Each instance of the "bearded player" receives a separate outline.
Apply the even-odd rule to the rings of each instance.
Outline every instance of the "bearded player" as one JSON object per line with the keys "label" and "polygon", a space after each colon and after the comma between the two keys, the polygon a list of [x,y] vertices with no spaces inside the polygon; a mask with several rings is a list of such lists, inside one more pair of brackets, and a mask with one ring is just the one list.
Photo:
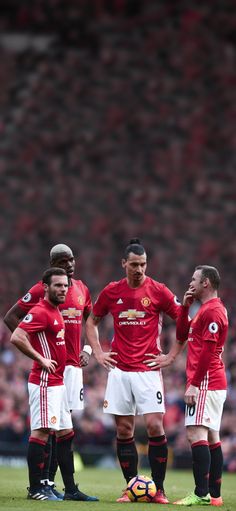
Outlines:
{"label": "bearded player", "polygon": [[[90,346],[85,346],[81,352],[81,344],[82,324],[84,319],[86,328],[86,322],[92,308],[90,294],[85,284],[80,280],[76,280],[73,278],[75,267],[75,259],[71,248],[64,244],[58,244],[53,246],[50,252],[50,266],[62,268],[67,272],[69,286],[65,302],[58,307],[61,312],[65,323],[65,339],[67,354],[66,365],[64,373],[64,378],[70,411],[83,409],[83,382],[82,367],[87,366],[91,350]],[[34,305],[36,305],[44,296],[44,287],[42,281],[39,281],[21,298],[17,302],[7,313],[4,320],[11,331],[14,331],[20,321]],[[63,495],[58,492],[55,487],[54,481],[57,468],[56,447],[55,436],[51,434],[46,449],[45,467],[43,475],[43,481],[45,485],[51,489],[57,497],[63,498]],[[71,495],[71,500],[94,500],[93,497],[86,496],[81,499],[79,494],[75,491]]]}

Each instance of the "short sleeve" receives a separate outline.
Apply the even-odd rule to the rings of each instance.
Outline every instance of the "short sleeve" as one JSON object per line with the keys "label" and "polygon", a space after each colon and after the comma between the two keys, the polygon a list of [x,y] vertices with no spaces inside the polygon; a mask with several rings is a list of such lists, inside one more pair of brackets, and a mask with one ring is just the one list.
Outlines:
{"label": "short sleeve", "polygon": [[47,315],[45,311],[41,311],[40,309],[35,307],[31,309],[29,313],[25,316],[19,324],[18,327],[23,329],[24,330],[29,333],[34,333],[42,331],[44,331],[46,327],[48,322],[47,319]]}

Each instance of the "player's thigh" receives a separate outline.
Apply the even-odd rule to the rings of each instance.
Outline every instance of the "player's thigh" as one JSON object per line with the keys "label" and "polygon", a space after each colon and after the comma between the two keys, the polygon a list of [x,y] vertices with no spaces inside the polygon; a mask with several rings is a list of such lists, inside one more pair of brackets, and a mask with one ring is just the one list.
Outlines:
{"label": "player's thigh", "polygon": [[43,428],[48,428],[57,430],[60,429],[61,401],[62,398],[64,385],[60,386],[52,386],[46,387],[38,385],[31,383],[28,384],[29,396],[30,414],[31,430]]}
{"label": "player's thigh", "polygon": [[137,411],[137,415],[138,414],[160,413],[161,414],[165,412],[164,395],[162,376],[160,371],[147,371],[145,372],[139,372],[131,374],[132,385],[131,385],[133,394],[134,394]]}
{"label": "player's thigh", "polygon": [[197,397],[197,401],[195,405],[186,406],[185,413],[185,426],[204,426],[215,431],[219,431],[223,410],[224,403],[226,398],[226,390],[217,390],[213,391],[200,389]]}
{"label": "player's thigh", "polygon": [[84,407],[84,403],[83,380],[83,376],[82,369],[74,366],[69,365],[65,367],[64,374],[64,382],[66,387],[67,393],[67,397],[70,410],[82,410]]}
{"label": "player's thigh", "polygon": [[61,390],[60,403],[60,413],[59,428],[57,429],[62,430],[71,429],[73,428],[71,415],[67,397],[67,391],[65,385],[63,385]]}
{"label": "player's thigh", "polygon": [[115,415],[135,415],[136,409],[134,399],[131,388],[130,379],[130,372],[122,371],[117,368],[113,368],[108,374],[107,384],[106,389],[103,409],[105,413],[109,413]]}

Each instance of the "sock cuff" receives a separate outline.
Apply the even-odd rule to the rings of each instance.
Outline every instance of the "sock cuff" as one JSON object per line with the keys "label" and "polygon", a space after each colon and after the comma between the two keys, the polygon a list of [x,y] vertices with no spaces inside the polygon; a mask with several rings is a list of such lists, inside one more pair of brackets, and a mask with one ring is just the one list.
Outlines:
{"label": "sock cuff", "polygon": [[74,432],[73,430],[71,431],[67,434],[63,436],[57,437],[57,443],[60,443],[68,440],[73,438],[74,436]]}
{"label": "sock cuff", "polygon": [[205,446],[209,447],[209,445],[208,441],[202,440],[200,440],[200,441],[192,443],[191,445],[191,449],[192,448],[200,446]]}
{"label": "sock cuff", "polygon": [[36,443],[40,445],[44,445],[45,446],[47,442],[44,441],[38,438],[31,436],[29,438],[29,443]]}
{"label": "sock cuff", "polygon": [[165,435],[162,435],[158,437],[148,437],[148,439],[149,445],[158,446],[159,446],[163,445],[167,443],[167,439]]}
{"label": "sock cuff", "polygon": [[214,444],[210,444],[209,446],[210,450],[214,450],[218,448],[219,447],[221,447],[221,442],[220,441]]}
{"label": "sock cuff", "polygon": [[121,439],[117,438],[117,443],[120,444],[126,444],[133,443],[134,441],[134,437],[130,437],[132,438],[125,439]]}

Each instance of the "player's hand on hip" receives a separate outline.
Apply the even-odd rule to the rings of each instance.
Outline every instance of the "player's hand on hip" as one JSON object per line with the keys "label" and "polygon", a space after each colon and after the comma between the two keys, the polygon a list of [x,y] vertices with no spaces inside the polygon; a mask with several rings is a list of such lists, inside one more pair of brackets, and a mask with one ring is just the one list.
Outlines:
{"label": "player's hand on hip", "polygon": [[184,400],[187,405],[192,405],[196,404],[198,394],[199,390],[198,387],[194,386],[195,385],[190,385],[186,391],[184,396]]}
{"label": "player's hand on hip", "polygon": [[172,362],[168,360],[168,355],[162,355],[164,354],[156,355],[150,353],[146,353],[145,356],[146,357],[143,363],[152,368],[157,369],[168,366],[168,365]]}
{"label": "player's hand on hip", "polygon": [[113,357],[117,355],[117,353],[115,352],[101,352],[97,357],[97,361],[105,368],[108,370],[113,369],[117,364],[117,362]]}
{"label": "player's hand on hip", "polygon": [[58,365],[56,361],[55,360],[42,358],[41,364],[43,368],[47,370],[50,373],[54,373],[56,370],[56,366]]}

